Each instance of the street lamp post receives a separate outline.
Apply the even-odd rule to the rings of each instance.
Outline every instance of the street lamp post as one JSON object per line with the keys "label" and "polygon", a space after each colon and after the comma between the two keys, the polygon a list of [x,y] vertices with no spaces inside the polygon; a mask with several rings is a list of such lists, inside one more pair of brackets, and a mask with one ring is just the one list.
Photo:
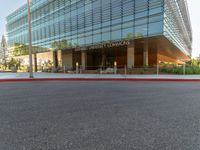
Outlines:
{"label": "street lamp post", "polygon": [[28,28],[29,42],[29,77],[32,78],[33,78],[33,74],[32,61],[32,40],[31,27],[31,23],[30,8],[30,0],[27,0],[27,9],[28,13],[27,11],[28,19]]}

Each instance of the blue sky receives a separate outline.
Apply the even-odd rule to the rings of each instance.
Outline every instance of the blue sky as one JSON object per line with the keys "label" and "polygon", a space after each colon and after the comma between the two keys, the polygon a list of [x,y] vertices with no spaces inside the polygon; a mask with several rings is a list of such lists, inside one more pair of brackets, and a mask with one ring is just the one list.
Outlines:
{"label": "blue sky", "polygon": [[0,36],[5,33],[5,29],[6,17],[8,15],[21,6],[26,3],[26,0],[0,0]]}
{"label": "blue sky", "polygon": [[190,13],[191,23],[192,23],[193,37],[193,56],[199,56],[200,52],[200,21],[199,17],[200,9],[200,0],[188,0],[189,9]]}
{"label": "blue sky", "polygon": [[[188,0],[188,2],[191,18],[193,33],[193,56],[195,57],[199,55],[200,53],[200,21],[199,17],[200,9],[200,0]],[[21,6],[26,3],[26,0],[0,0],[0,36],[5,33],[5,17],[12,12]]]}

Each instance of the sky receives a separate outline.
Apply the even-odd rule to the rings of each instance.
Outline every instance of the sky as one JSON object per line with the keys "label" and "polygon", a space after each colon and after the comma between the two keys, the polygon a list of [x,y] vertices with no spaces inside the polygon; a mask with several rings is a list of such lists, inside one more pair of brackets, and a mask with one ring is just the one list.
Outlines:
{"label": "sky", "polygon": [[[190,14],[191,21],[192,25],[193,35],[193,52],[192,56],[194,57],[199,56],[200,52],[200,21],[199,17],[200,9],[200,0],[187,0],[188,2]],[[0,0],[0,36],[5,33],[6,16],[8,15],[21,6],[26,3],[26,0]]]}

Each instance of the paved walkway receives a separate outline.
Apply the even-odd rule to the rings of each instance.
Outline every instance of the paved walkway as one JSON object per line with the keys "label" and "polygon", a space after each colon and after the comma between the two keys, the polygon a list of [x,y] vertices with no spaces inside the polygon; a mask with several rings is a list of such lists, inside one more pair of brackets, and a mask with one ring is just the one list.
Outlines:
{"label": "paved walkway", "polygon": [[[34,73],[34,78],[35,80],[40,79],[40,80],[43,79],[50,80],[50,79],[54,80],[58,79],[63,80],[61,79],[71,80],[69,79],[77,80],[75,79],[84,80],[100,80],[98,79],[105,80],[180,80],[180,81],[184,80],[200,81],[200,75],[124,75],[106,74],[71,74],[53,73]],[[29,74],[27,73],[0,73],[0,80],[16,80],[29,79]]]}

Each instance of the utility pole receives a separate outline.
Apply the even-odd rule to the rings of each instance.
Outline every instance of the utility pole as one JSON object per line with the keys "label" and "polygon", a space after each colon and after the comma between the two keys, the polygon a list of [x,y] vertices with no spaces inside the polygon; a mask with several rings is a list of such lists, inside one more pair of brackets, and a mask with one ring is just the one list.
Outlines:
{"label": "utility pole", "polygon": [[32,41],[31,26],[31,22],[30,7],[30,0],[27,0],[27,8],[28,22],[28,33],[29,37],[28,35],[29,39],[29,77],[32,78],[33,78],[33,73],[32,58]]}

